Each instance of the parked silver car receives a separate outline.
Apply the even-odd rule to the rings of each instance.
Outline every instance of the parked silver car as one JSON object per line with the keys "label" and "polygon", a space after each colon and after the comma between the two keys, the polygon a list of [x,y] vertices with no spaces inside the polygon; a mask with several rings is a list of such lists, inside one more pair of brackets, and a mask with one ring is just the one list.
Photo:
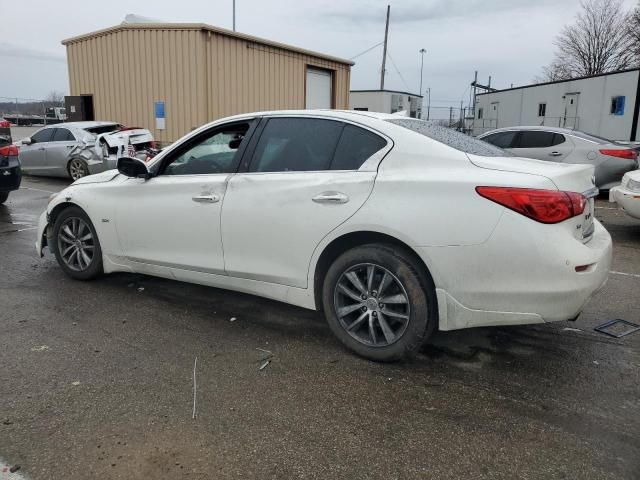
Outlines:
{"label": "parked silver car", "polygon": [[147,129],[129,128],[114,122],[92,121],[90,122],[71,122],[44,127],[20,142],[20,160],[23,172],[32,175],[58,176],[69,177],[75,180],[88,175],[116,168],[117,158],[131,154],[131,147],[136,155],[146,156],[147,151],[155,148],[153,136]]}
{"label": "parked silver car", "polygon": [[614,186],[619,185],[625,173],[638,168],[638,152],[626,145],[616,143],[609,140],[574,130],[541,126],[535,126],[529,127],[519,126],[492,130],[477,137],[510,152],[517,156],[564,163],[577,164],[583,163],[595,166],[596,186],[601,190],[607,191]]}

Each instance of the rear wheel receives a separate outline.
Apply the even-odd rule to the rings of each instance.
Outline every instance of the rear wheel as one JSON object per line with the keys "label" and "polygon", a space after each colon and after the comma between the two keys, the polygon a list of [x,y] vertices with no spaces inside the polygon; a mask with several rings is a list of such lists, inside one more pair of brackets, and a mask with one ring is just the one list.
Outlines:
{"label": "rear wheel", "polygon": [[3,204],[7,200],[9,196],[9,192],[0,192],[0,204]]}
{"label": "rear wheel", "polygon": [[74,181],[86,176],[89,175],[88,167],[85,161],[79,158],[73,158],[69,163],[68,168],[68,172],[70,176]]}
{"label": "rear wheel", "polygon": [[323,293],[323,305],[327,320],[333,332],[343,344],[361,356],[378,361],[393,361],[413,355],[430,336],[437,322],[437,314],[434,285],[428,274],[421,274],[411,257],[403,250],[391,245],[365,245],[345,252],[331,265],[324,280]]}
{"label": "rear wheel", "polygon": [[94,227],[87,214],[78,207],[70,207],[61,212],[56,219],[53,229],[53,248],[57,261],[66,274],[78,280],[87,280],[95,278],[103,272],[101,247]]}

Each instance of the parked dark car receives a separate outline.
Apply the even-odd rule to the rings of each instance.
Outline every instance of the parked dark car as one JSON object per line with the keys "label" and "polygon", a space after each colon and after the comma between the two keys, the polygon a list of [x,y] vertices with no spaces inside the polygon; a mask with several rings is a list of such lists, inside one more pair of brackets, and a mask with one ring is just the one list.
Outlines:
{"label": "parked dark car", "polygon": [[18,156],[18,147],[10,143],[6,143],[0,138],[0,204],[3,204],[8,198],[10,192],[19,189],[22,177],[20,164]]}

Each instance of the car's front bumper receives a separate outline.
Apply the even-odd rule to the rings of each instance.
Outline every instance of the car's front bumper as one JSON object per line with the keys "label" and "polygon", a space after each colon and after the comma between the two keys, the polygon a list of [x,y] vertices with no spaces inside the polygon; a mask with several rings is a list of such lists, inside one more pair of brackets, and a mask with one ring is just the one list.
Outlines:
{"label": "car's front bumper", "polygon": [[609,202],[613,203],[617,203],[620,208],[626,213],[633,218],[640,219],[640,193],[630,191],[622,186],[617,186],[609,190]]}
{"label": "car's front bumper", "polygon": [[43,257],[43,251],[44,247],[49,245],[49,241],[47,236],[50,232],[49,231],[48,213],[45,211],[40,215],[38,222],[37,234],[36,243],[36,251],[39,257]]}

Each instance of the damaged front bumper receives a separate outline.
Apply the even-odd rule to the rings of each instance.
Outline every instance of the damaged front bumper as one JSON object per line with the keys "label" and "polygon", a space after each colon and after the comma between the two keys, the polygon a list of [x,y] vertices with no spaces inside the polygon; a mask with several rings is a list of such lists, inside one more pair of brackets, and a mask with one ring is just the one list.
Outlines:
{"label": "damaged front bumper", "polygon": [[39,257],[44,257],[43,250],[45,247],[49,246],[52,240],[52,230],[49,224],[49,216],[46,210],[41,215],[38,220],[37,237],[35,245],[37,253]]}

